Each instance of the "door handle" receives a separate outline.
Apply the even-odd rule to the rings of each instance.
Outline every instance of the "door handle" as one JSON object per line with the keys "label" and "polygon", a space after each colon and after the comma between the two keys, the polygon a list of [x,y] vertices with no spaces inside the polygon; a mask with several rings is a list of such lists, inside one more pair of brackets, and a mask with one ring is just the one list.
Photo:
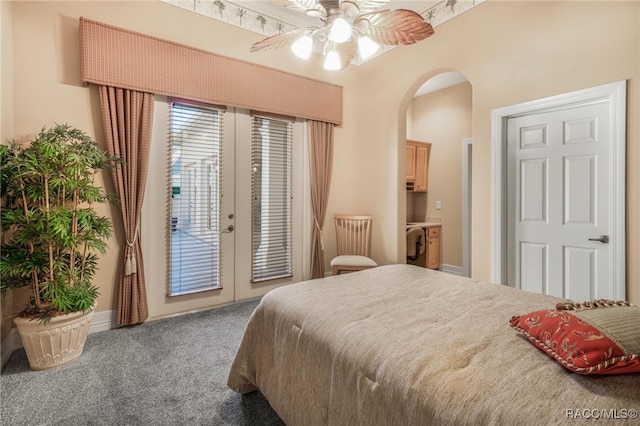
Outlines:
{"label": "door handle", "polygon": [[609,243],[609,236],[607,235],[601,235],[600,237],[596,238],[590,238],[587,240],[592,241],[597,241],[603,243]]}
{"label": "door handle", "polygon": [[233,225],[229,225],[226,229],[222,230],[222,233],[229,233],[233,231],[235,230],[233,229],[235,229]]}

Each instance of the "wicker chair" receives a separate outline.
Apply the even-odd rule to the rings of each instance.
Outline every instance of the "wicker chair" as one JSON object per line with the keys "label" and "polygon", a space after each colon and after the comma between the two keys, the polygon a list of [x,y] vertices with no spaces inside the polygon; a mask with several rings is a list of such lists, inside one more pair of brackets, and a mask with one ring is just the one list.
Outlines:
{"label": "wicker chair", "polygon": [[335,214],[334,218],[336,234],[337,250],[337,256],[331,261],[332,271],[333,275],[338,275],[344,271],[356,271],[376,267],[377,263],[370,256],[371,216],[365,215],[353,215]]}

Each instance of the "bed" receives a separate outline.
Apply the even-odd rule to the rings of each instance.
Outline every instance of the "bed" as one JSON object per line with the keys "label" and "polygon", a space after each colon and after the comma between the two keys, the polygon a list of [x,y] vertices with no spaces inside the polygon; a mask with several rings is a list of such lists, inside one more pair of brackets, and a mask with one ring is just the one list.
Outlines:
{"label": "bed", "polygon": [[576,424],[576,418],[613,418],[612,423],[637,424],[637,412],[640,408],[640,374],[600,375],[580,375],[568,370],[536,347],[510,326],[510,317],[556,305],[563,300],[551,296],[536,294],[409,265],[388,265],[360,272],[304,282],[276,289],[264,296],[251,317],[229,374],[228,386],[241,394],[260,390],[286,425],[461,425]]}

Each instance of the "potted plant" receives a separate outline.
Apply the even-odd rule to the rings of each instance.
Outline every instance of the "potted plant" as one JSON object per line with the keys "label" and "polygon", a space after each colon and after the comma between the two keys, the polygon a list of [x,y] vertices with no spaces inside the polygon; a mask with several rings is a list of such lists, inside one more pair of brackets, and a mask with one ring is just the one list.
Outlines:
{"label": "potted plant", "polygon": [[0,262],[0,288],[3,295],[10,289],[30,286],[30,296],[26,307],[14,320],[19,332],[32,369],[39,370],[63,365],[76,359],[82,352],[99,289],[91,283],[97,268],[98,253],[105,253],[107,240],[111,234],[112,226],[108,218],[99,215],[93,208],[96,203],[114,202],[113,198],[94,182],[97,172],[118,164],[118,158],[108,155],[85,133],[68,125],[56,125],[50,129],[45,128],[25,147],[13,141],[8,145],[0,145],[0,167],[2,210],[2,238]]}

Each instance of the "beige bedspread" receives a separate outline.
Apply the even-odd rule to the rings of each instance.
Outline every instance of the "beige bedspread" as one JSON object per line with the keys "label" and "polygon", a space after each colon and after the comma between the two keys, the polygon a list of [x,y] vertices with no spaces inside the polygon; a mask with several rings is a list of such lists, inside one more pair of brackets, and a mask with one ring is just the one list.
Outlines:
{"label": "beige bedspread", "polygon": [[[468,279],[409,265],[388,265],[360,272],[304,282],[274,290],[264,297],[253,314],[229,374],[228,385],[237,392],[246,393],[259,388],[285,423],[290,426],[303,425],[528,425],[585,424],[584,420],[575,420],[574,416],[627,417],[640,407],[640,375],[606,376],[580,376],[565,369],[532,345],[509,326],[509,317],[544,308],[553,308],[559,299]],[[632,425],[640,423],[638,419],[625,418],[601,423]]]}

